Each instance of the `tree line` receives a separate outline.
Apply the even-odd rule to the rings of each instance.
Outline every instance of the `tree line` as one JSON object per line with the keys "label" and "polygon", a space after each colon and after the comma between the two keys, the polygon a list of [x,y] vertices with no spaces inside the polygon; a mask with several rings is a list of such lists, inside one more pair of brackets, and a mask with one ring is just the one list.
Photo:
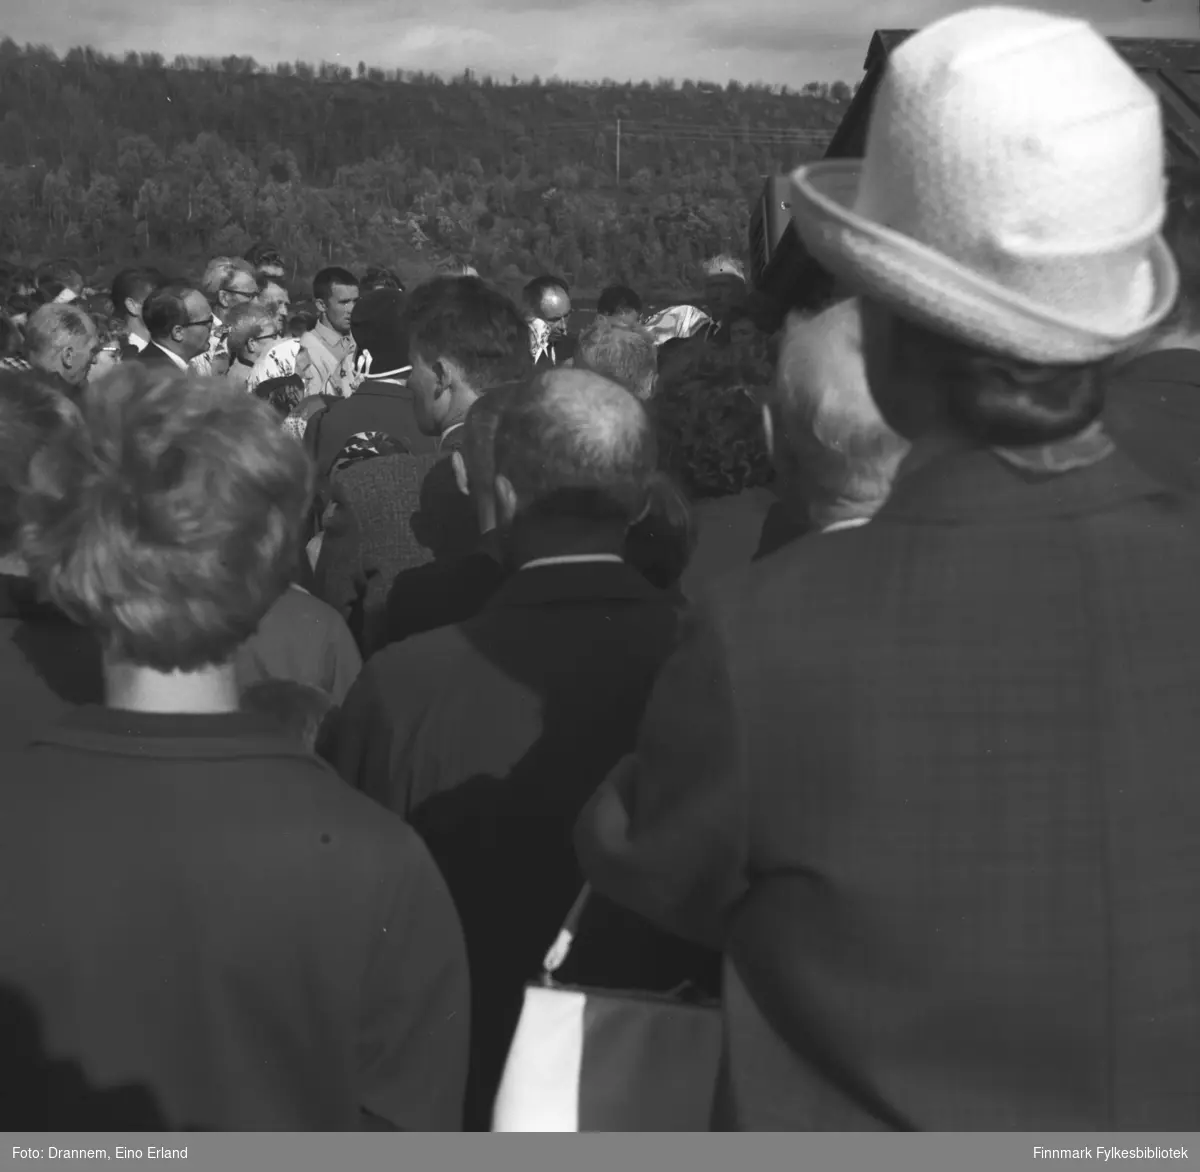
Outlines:
{"label": "tree line", "polygon": [[[749,211],[765,177],[817,155],[846,110],[853,91],[844,82],[803,88],[668,81],[632,83],[499,82],[467,73],[450,81],[426,74],[298,63],[266,69],[247,58],[195,59],[131,53],[120,59],[79,48],[61,58],[47,48],[0,41],[0,249],[17,260],[65,253],[96,269],[131,262],[189,264],[212,255],[243,252],[254,240],[271,239],[294,261],[297,280],[327,263],[381,264],[412,276],[434,270],[450,257],[468,257],[484,276],[507,283],[550,269],[584,291],[621,280],[653,294],[694,285],[702,257],[718,249],[744,254]],[[620,175],[616,174],[618,119],[622,123]]]}

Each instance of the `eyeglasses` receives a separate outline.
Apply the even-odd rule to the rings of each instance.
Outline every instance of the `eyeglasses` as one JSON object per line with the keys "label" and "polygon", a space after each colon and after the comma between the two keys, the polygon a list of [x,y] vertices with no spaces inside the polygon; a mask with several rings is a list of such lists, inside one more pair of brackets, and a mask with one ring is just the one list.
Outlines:
{"label": "eyeglasses", "polygon": [[277,331],[270,333],[258,335],[255,340],[271,340],[276,339],[282,336],[280,331]]}
{"label": "eyeglasses", "polygon": [[231,294],[237,296],[250,300],[254,298],[258,295],[258,290],[249,291],[227,286],[221,286],[222,290]]}
{"label": "eyeglasses", "polygon": [[209,318],[198,321],[191,321],[184,324],[182,328],[191,328],[203,326],[209,328],[213,326],[214,319],[211,315]]}

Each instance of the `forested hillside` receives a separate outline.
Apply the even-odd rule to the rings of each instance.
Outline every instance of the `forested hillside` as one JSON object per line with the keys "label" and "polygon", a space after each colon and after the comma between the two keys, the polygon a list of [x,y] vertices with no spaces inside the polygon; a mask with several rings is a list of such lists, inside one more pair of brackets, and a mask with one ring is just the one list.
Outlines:
{"label": "forested hillside", "polygon": [[[417,277],[452,256],[469,257],[485,276],[509,282],[549,268],[585,291],[619,278],[650,292],[691,286],[700,258],[715,248],[744,253],[749,208],[765,176],[819,154],[852,96],[846,84],[806,86],[805,92],[689,82],[570,84],[554,80],[502,84],[468,75],[455,79],[297,63],[267,70],[242,57],[210,62],[132,54],[119,61],[82,48],[59,59],[51,50],[0,41],[0,251],[23,260],[65,252],[95,270],[133,259],[189,264],[206,255],[243,252],[252,240],[271,239],[294,260],[299,278],[328,262],[385,264]],[[621,123],[620,174],[616,175],[618,119]]]}

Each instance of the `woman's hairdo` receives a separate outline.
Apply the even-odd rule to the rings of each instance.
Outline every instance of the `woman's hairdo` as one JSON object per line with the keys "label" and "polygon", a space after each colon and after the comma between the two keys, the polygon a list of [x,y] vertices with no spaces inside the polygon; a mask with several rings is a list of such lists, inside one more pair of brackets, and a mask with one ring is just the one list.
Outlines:
{"label": "woman's hairdo", "polygon": [[913,378],[926,382],[940,393],[946,417],[955,428],[972,441],[984,447],[1022,447],[1048,444],[1076,435],[1100,417],[1104,407],[1107,379],[1120,357],[1082,366],[1039,365],[982,350],[897,317],[892,334],[892,361]]}
{"label": "woman's hairdo", "polygon": [[312,467],[301,447],[280,428],[277,414],[267,405],[226,383],[130,363],[122,365],[99,387],[88,387],[80,401],[84,424],[34,457],[22,511],[22,547],[33,570],[45,579],[54,600],[76,620],[99,631],[114,658],[164,671],[187,671],[227,661],[288,584],[298,558],[302,521],[311,489]]}

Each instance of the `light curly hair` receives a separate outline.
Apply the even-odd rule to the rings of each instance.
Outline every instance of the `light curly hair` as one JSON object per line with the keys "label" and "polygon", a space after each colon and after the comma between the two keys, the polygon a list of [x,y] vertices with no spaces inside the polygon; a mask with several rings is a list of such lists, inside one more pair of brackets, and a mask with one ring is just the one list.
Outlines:
{"label": "light curly hair", "polygon": [[224,382],[129,363],[84,393],[80,403],[83,425],[36,455],[30,467],[29,489],[21,505],[23,555],[63,610],[100,634],[110,655],[122,661],[163,671],[190,671],[229,660],[288,584],[298,562],[302,520],[310,498],[312,473],[309,457],[281,428],[272,408]]}

